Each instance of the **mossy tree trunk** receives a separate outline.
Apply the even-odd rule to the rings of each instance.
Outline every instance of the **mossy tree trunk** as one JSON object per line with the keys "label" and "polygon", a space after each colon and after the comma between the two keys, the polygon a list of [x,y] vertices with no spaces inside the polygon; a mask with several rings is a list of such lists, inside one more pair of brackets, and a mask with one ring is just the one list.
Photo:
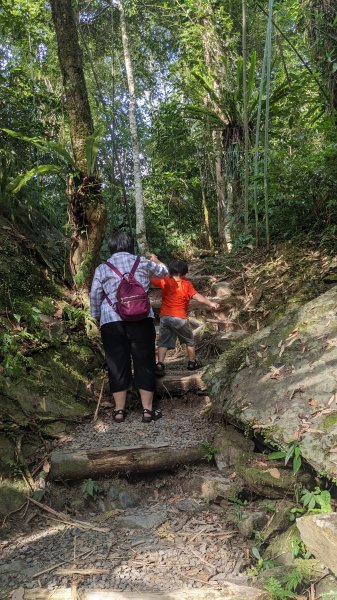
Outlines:
{"label": "mossy tree trunk", "polygon": [[86,290],[94,268],[98,261],[99,252],[105,229],[105,208],[102,200],[101,186],[96,169],[96,160],[88,161],[87,155],[93,147],[94,128],[90,109],[76,24],[71,0],[51,0],[52,16],[56,34],[59,62],[63,80],[65,104],[68,117],[72,149],[77,172],[69,177],[67,186],[68,208],[68,215],[71,229],[70,268],[76,287],[80,290]]}

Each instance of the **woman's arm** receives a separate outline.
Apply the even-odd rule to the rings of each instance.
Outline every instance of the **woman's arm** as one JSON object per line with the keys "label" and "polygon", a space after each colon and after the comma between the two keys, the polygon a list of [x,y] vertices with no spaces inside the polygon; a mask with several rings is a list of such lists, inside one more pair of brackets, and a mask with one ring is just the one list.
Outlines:
{"label": "woman's arm", "polygon": [[90,293],[90,312],[93,318],[99,320],[101,311],[101,304],[104,298],[104,293],[101,282],[100,275],[99,266],[95,271],[94,277],[92,283]]}

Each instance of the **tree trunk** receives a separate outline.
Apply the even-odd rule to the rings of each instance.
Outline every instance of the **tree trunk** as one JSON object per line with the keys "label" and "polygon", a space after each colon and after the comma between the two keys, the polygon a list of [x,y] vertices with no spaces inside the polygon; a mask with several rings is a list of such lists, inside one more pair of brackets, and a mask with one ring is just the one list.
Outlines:
{"label": "tree trunk", "polygon": [[213,147],[215,155],[215,165],[216,187],[217,206],[218,222],[218,232],[219,246],[221,250],[226,250],[225,229],[224,225],[225,221],[226,206],[225,199],[225,189],[224,172],[222,155],[221,136],[221,132],[217,131],[212,132]]}
{"label": "tree trunk", "polygon": [[243,64],[243,116],[244,138],[244,229],[246,234],[248,234],[249,208],[249,198],[248,194],[249,178],[249,135],[248,112],[247,74],[247,33],[246,4],[246,0],[242,0],[242,42]]}
{"label": "tree trunk", "polygon": [[55,480],[63,480],[84,479],[88,477],[114,473],[138,473],[173,469],[177,466],[200,462],[206,459],[206,451],[201,445],[186,448],[162,447],[152,447],[108,448],[89,450],[77,450],[65,452],[52,452],[50,477]]}
{"label": "tree trunk", "polygon": [[140,252],[144,255],[148,250],[144,210],[144,203],[142,183],[141,170],[138,135],[136,116],[136,99],[133,69],[129,47],[129,43],[124,9],[122,0],[118,0],[118,6],[120,13],[120,18],[124,58],[128,84],[129,96],[129,119],[133,159],[135,197],[136,217],[136,237]]}
{"label": "tree trunk", "polygon": [[200,168],[200,184],[201,188],[202,206],[202,211],[204,224],[208,246],[209,249],[213,249],[213,241],[211,233],[209,217],[209,213],[206,198],[206,193],[205,188],[204,179],[201,167]]}
{"label": "tree trunk", "polygon": [[95,165],[88,166],[87,157],[87,151],[94,132],[83,69],[82,57],[71,0],[51,0],[52,16],[56,34],[59,62],[63,80],[66,110],[68,115],[71,142],[77,173],[69,177],[67,186],[68,208],[68,214],[71,230],[70,267],[75,284],[84,291],[89,283],[94,268],[97,264],[105,227],[105,208],[103,204],[101,193],[101,186],[96,172]]}

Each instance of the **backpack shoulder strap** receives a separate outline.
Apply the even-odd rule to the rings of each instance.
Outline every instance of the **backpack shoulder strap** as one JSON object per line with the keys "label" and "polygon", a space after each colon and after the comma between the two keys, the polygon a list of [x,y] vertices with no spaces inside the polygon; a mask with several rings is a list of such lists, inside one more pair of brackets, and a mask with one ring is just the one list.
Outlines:
{"label": "backpack shoulder strap", "polygon": [[137,256],[137,257],[131,270],[129,275],[131,276],[129,277],[133,277],[137,269],[140,262],[140,256]]}
{"label": "backpack shoulder strap", "polygon": [[106,261],[106,265],[116,274],[122,279],[123,279],[123,275],[121,273],[113,264],[108,261]]}

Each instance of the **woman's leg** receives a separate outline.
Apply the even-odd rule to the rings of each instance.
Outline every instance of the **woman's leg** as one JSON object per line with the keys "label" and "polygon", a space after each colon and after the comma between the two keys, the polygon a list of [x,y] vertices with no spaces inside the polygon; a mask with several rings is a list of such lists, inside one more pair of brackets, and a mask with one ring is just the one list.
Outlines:
{"label": "woman's leg", "polygon": [[123,322],[106,323],[101,328],[101,334],[103,345],[105,352],[108,369],[110,388],[115,405],[114,416],[115,421],[119,422],[123,421],[125,417],[124,413],[126,401],[127,390],[130,386],[131,378],[130,342],[126,334]]}
{"label": "woman's leg", "polygon": [[[137,389],[147,392],[151,392],[152,396],[155,389],[155,329],[153,319],[147,318],[137,322],[128,322],[126,328],[130,343],[130,347],[134,370],[134,384]],[[150,401],[150,397],[143,393],[142,402],[143,400],[148,404]]]}
{"label": "woman's leg", "polygon": [[137,323],[128,324],[128,332],[131,343],[131,353],[133,361],[134,371],[134,385],[139,389],[143,410],[143,414],[142,421],[149,422],[156,420],[162,416],[159,410],[154,411],[152,405],[155,386],[155,331],[154,324],[152,319],[145,319]]}

